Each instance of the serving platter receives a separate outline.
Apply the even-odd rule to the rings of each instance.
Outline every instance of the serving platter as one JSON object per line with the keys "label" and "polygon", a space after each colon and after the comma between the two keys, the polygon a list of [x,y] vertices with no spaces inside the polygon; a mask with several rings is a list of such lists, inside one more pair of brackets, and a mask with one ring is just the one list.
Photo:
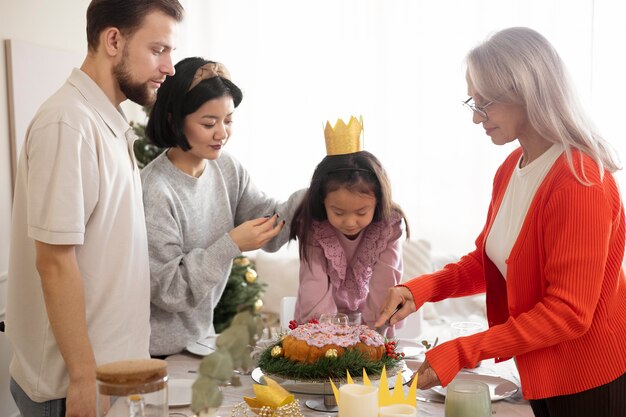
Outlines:
{"label": "serving platter", "polygon": [[[464,374],[461,373],[456,376],[453,381],[464,380],[470,380],[484,382],[489,388],[490,394],[492,402],[499,401],[510,397],[519,391],[519,387],[514,382],[498,376],[490,375],[468,373]],[[440,386],[437,386],[430,389],[445,398],[447,392],[446,388]]]}
{"label": "serving platter", "polygon": [[[272,379],[281,384],[284,388],[290,392],[300,394],[323,395],[333,395],[332,390],[328,381],[308,381],[296,380],[285,378],[275,375],[267,375]],[[409,383],[412,372],[403,361],[400,363],[399,370],[402,375],[402,384]],[[264,373],[261,369],[257,367],[252,371],[251,376],[254,381],[259,384],[266,384],[263,379]],[[397,373],[392,375],[388,373],[387,377],[387,381],[390,389],[394,387]],[[372,385],[378,386],[379,380],[377,377],[369,376]],[[355,383],[362,381],[362,377],[359,375],[352,376]],[[334,381],[338,387],[337,381]]]}

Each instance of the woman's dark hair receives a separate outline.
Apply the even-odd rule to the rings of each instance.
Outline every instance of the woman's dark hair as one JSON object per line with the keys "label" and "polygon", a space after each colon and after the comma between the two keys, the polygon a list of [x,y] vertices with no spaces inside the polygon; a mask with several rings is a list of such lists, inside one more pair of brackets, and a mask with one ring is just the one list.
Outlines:
{"label": "woman's dark hair", "polygon": [[319,163],[314,171],[310,185],[301,203],[295,211],[290,230],[290,239],[298,239],[300,243],[299,248],[301,259],[308,261],[308,249],[311,237],[311,225],[314,220],[321,221],[328,220],[324,202],[328,193],[344,188],[352,192],[368,194],[373,194],[376,199],[376,206],[372,222],[376,222],[389,219],[393,212],[398,212],[404,219],[407,239],[410,234],[407,220],[405,215],[399,206],[392,199],[390,182],[386,172],[377,158],[366,150],[354,153],[327,156]]}
{"label": "woman's dark hair", "polygon": [[89,5],[86,14],[86,25],[87,41],[89,50],[96,51],[99,44],[99,37],[101,32],[108,27],[114,27],[120,30],[123,35],[128,37],[132,35],[141,25],[145,16],[154,11],[159,11],[171,17],[178,22],[182,21],[184,13],[184,9],[178,0],[92,0]]}
{"label": "woman's dark hair", "polygon": [[149,118],[146,128],[146,135],[154,145],[164,148],[179,147],[186,152],[191,148],[184,132],[184,120],[187,115],[193,113],[207,101],[226,96],[231,96],[236,108],[242,100],[242,92],[233,82],[225,78],[218,76],[203,80],[189,91],[189,88],[198,68],[212,62],[198,57],[190,57],[182,60],[175,65],[175,75],[167,78],[158,90],[156,100],[149,113]]}

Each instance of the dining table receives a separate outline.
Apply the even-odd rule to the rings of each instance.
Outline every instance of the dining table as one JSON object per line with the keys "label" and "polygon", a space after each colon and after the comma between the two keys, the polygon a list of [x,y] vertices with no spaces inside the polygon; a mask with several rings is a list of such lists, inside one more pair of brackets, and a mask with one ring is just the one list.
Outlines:
{"label": "dining table", "polygon": [[[459,377],[472,378],[489,381],[504,381],[508,389],[506,394],[496,398],[492,397],[492,415],[499,417],[530,417],[534,415],[528,401],[524,400],[521,393],[519,377],[513,360],[496,363],[492,360],[483,360],[478,368],[470,369],[465,369],[460,372]],[[191,391],[191,385],[197,377],[198,368],[203,356],[184,351],[167,357],[170,396],[169,417],[190,417],[195,415],[190,407]],[[217,411],[216,415],[220,417],[231,417],[234,407],[243,402],[243,396],[254,397],[253,385],[259,382],[259,371],[257,367],[256,372],[240,372],[238,376],[241,386],[228,385],[221,388],[223,396],[222,404]],[[418,390],[416,404],[419,417],[444,417],[444,403],[445,397],[440,390]],[[293,394],[299,402],[302,415],[308,417],[336,417],[338,412],[313,410],[306,404],[321,396],[317,394],[307,394],[299,392]],[[411,371],[417,370],[424,357],[419,354],[404,360],[407,368]],[[408,352],[412,349],[419,349],[419,342],[410,340],[400,340],[398,346]],[[406,382],[402,387],[406,394],[410,388]],[[248,412],[250,416],[255,414]]]}

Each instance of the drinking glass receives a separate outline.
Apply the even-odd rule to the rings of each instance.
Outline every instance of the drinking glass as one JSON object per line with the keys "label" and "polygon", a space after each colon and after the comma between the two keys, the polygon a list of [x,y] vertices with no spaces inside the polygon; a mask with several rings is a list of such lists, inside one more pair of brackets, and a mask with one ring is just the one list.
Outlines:
{"label": "drinking glass", "polygon": [[484,330],[484,324],[477,322],[473,322],[466,321],[462,322],[455,322],[451,324],[452,330],[452,337],[454,338],[471,335],[480,332]]}
{"label": "drinking glass", "polygon": [[346,313],[347,317],[348,315],[348,324],[352,326],[361,325],[362,323],[361,312],[357,311]]}
{"label": "drinking glass", "polygon": [[[452,338],[467,336],[483,331],[485,327],[482,323],[476,322],[466,321],[461,322],[455,322],[451,324],[452,330]],[[480,361],[476,364],[475,368],[479,367],[482,361]]]}
{"label": "drinking glass", "polygon": [[349,319],[347,315],[342,313],[331,314],[323,313],[325,314],[321,314],[319,319],[319,323],[328,323],[342,325],[348,325],[349,323]]}
{"label": "drinking glass", "polygon": [[488,386],[483,382],[471,380],[452,381],[447,388],[445,403],[445,417],[491,417],[491,400]]}

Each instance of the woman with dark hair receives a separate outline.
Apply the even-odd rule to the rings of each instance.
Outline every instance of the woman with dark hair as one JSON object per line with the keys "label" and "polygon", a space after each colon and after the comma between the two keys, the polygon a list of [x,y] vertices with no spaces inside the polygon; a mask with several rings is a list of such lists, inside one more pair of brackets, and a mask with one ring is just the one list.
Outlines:
{"label": "woman with dark hair", "polygon": [[167,149],[141,171],[150,259],[151,283],[151,332],[150,353],[154,356],[173,354],[208,336],[213,320],[213,311],[224,290],[234,258],[243,252],[262,248],[269,251],[277,251],[288,239],[288,229],[282,229],[304,192],[295,192],[285,204],[269,198],[253,184],[247,171],[233,156],[223,151],[231,135],[235,108],[242,102],[242,92],[232,81],[224,65],[199,58],[186,58],[175,66],[175,75],[167,79],[160,88],[146,128],[146,134],[154,144]]}

